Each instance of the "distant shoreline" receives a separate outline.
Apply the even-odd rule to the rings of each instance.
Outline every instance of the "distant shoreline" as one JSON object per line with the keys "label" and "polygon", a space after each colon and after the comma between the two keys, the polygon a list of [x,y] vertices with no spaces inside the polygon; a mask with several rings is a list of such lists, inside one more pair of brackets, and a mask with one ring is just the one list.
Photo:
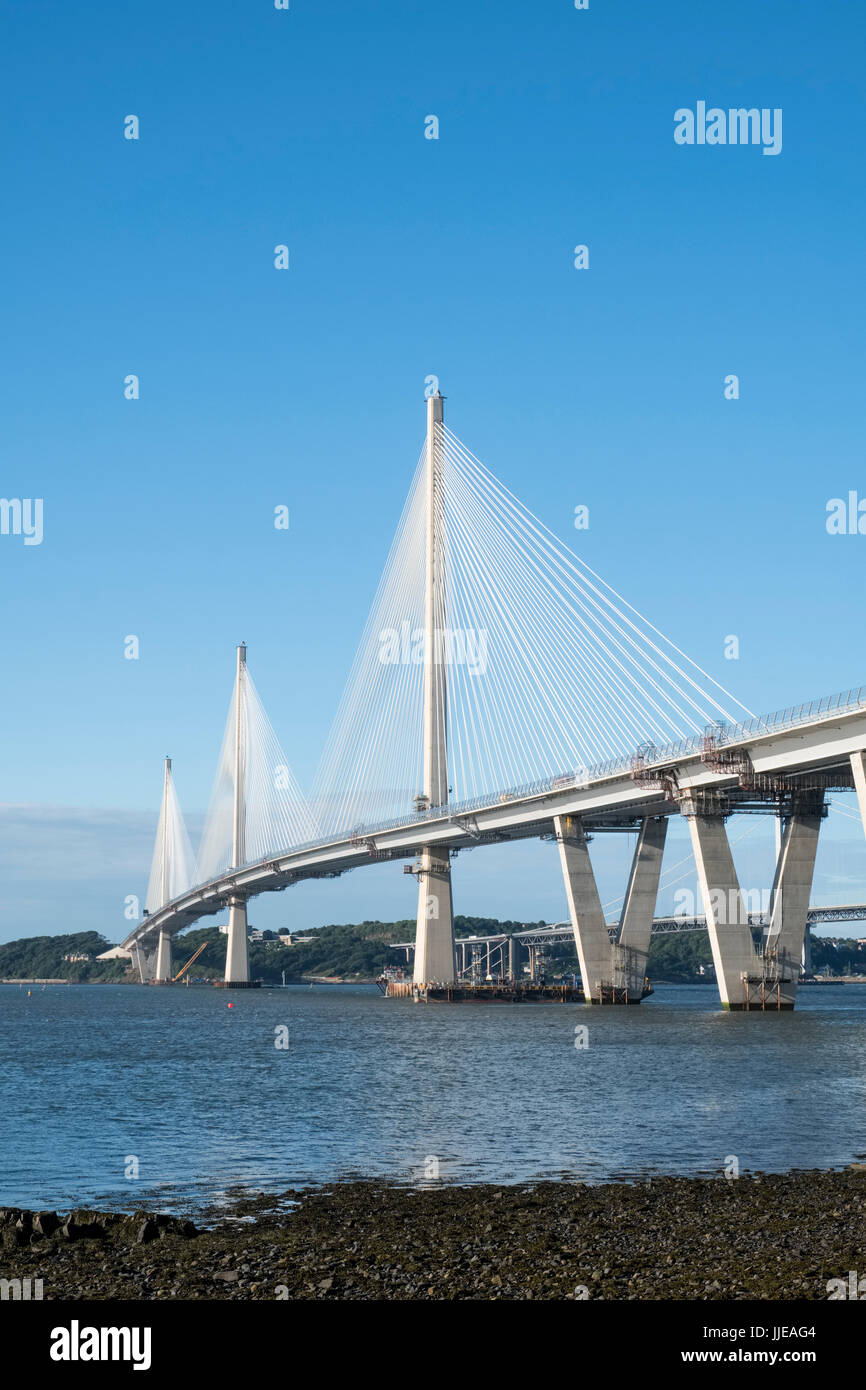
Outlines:
{"label": "distant shoreline", "polygon": [[[67,978],[1,977],[0,984],[23,985],[132,985],[150,984],[137,979],[121,978]],[[285,986],[277,982],[262,981],[262,987],[270,989],[283,989],[292,985],[317,984],[376,984],[376,977],[304,975],[287,982]],[[818,976],[799,983],[799,988],[821,985],[866,984],[866,975]],[[652,984],[669,987],[707,987],[715,984],[714,979],[702,977],[687,981],[656,978]],[[198,981],[190,981],[190,988],[204,988],[214,985],[220,978],[216,976],[211,979]],[[183,981],[176,981],[177,987],[182,989],[187,987]]]}

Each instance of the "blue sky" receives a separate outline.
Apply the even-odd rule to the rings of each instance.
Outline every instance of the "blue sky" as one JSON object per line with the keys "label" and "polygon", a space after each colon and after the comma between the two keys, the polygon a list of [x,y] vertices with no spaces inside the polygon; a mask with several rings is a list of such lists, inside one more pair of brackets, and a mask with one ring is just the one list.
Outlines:
{"label": "blue sky", "polygon": [[[856,489],[864,497],[863,57],[866,17],[850,3],[612,3],[415,3],[213,3],[114,5],[3,4],[2,163],[2,496],[44,498],[44,543],[0,535],[0,607],[6,663],[1,801],[7,804],[1,937],[92,925],[119,937],[118,902],[144,886],[166,752],[174,756],[179,796],[193,823],[206,804],[231,687],[235,643],[245,638],[256,683],[302,785],[311,781],[422,442],[424,377],[439,375],[451,428],[559,535],[749,707],[761,711],[866,682],[861,646],[865,537],[826,534],[826,501]],[[478,852],[457,862],[458,909],[534,919],[564,911],[557,867],[543,847],[525,846],[486,862]],[[412,880],[378,870],[267,903],[258,918],[300,923],[412,915]],[[673,139],[675,109],[708,105],[783,108],[783,152],[766,158],[758,147],[679,147]],[[866,866],[861,832],[847,820],[831,833],[850,840],[849,866]],[[273,506],[290,507],[290,531],[273,530]],[[590,506],[589,531],[571,527],[577,503]],[[291,269],[275,271],[273,247],[289,245]],[[590,269],[573,269],[575,244],[590,246]],[[124,117],[139,115],[140,140],[123,139]],[[140,660],[123,659],[125,635],[140,638]],[[740,399],[723,398],[726,374],[740,376]],[[140,400],[123,398],[128,373],[140,376]],[[726,635],[739,636],[740,660],[723,659]],[[439,140],[423,138],[428,114],[440,118]]]}

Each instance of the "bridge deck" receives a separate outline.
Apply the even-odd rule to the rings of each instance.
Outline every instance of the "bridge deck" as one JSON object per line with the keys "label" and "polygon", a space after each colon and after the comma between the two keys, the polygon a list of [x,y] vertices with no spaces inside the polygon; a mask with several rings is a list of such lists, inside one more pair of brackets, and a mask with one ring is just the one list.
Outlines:
{"label": "bridge deck", "polygon": [[[738,774],[715,771],[701,760],[699,739],[655,751],[643,764],[640,783],[632,776],[633,760],[620,760],[591,770],[591,776],[552,778],[546,783],[392,821],[339,838],[302,845],[227,872],[182,894],[140,922],[124,941],[127,948],[154,937],[163,927],[171,936],[202,917],[222,911],[233,892],[249,897],[286,888],[305,879],[336,876],[371,863],[417,856],[423,845],[455,849],[552,834],[555,815],[580,816],[589,832],[621,831],[636,828],[642,817],[677,814],[680,808],[663,787],[647,787],[648,773],[674,770],[680,791],[737,788]],[[866,687],[724,730],[724,748],[746,749],[756,775],[782,774],[795,779],[822,772],[850,776],[850,755],[866,748]]]}

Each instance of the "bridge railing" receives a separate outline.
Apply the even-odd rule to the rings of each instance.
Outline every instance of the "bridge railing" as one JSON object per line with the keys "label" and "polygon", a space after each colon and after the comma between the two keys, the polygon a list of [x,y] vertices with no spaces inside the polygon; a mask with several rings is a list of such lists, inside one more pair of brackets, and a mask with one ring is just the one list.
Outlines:
{"label": "bridge railing", "polygon": [[[518,800],[562,790],[577,788],[631,771],[634,753],[582,768],[578,771],[539,779],[495,793],[488,793],[441,807],[432,807],[408,817],[398,816],[368,826],[358,827],[356,833],[365,836],[411,824],[463,816]],[[735,744],[745,739],[778,732],[834,715],[866,710],[866,685],[830,696],[824,697],[763,716],[756,716],[734,725],[719,725],[716,731],[716,742]],[[701,752],[705,734],[699,733],[653,749],[643,765],[648,768],[665,765],[680,758]]]}

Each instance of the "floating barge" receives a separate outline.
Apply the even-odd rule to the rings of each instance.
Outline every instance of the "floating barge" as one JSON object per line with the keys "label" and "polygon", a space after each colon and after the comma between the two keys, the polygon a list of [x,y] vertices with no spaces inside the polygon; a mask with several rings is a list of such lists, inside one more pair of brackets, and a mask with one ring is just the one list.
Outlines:
{"label": "floating barge", "polygon": [[[391,998],[408,998],[420,1002],[460,1002],[475,1001],[516,1003],[535,1002],[585,1003],[584,990],[581,985],[502,982],[491,983],[419,986],[408,980],[380,979],[377,983],[384,996]],[[654,992],[647,982],[640,997],[622,998],[602,998],[599,1003],[636,1003]]]}

